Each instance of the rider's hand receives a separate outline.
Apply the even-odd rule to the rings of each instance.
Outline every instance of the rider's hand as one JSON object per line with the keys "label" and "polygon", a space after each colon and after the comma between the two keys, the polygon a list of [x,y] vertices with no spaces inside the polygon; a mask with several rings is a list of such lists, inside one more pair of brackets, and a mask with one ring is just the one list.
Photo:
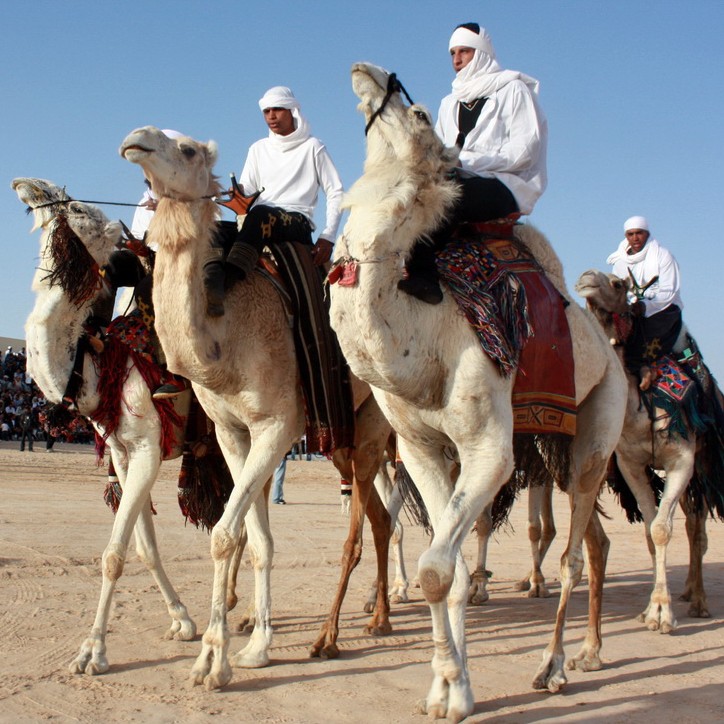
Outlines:
{"label": "rider's hand", "polygon": [[158,201],[152,198],[149,198],[139,206],[144,207],[152,211],[154,211],[157,209]]}
{"label": "rider's hand", "polygon": [[313,261],[315,266],[322,266],[330,260],[333,249],[333,243],[326,239],[320,237],[311,251]]}
{"label": "rider's hand", "polygon": [[646,307],[642,301],[638,300],[630,306],[630,310],[631,314],[635,317],[640,317],[644,316]]}

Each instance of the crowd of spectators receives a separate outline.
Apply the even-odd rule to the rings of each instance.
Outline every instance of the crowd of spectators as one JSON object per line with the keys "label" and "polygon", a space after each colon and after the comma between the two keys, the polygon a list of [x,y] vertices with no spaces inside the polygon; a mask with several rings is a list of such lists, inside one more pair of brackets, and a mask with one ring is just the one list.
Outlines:
{"label": "crowd of spectators", "polygon": [[26,372],[26,360],[25,347],[16,352],[10,346],[2,354],[2,373],[0,377],[0,441],[19,441],[21,450],[33,451],[33,442],[44,440],[46,450],[52,450],[56,439],[77,443],[91,443],[94,439],[94,431],[86,419],[76,415],[72,422],[66,429],[50,431],[45,414],[48,403],[42,392]]}

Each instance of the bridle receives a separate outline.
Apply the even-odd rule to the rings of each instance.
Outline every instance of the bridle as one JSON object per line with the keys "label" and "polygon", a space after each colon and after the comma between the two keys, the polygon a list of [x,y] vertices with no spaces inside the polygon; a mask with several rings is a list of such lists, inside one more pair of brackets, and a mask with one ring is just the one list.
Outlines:
{"label": "bridle", "polygon": [[391,73],[388,78],[386,93],[379,108],[373,113],[366,125],[365,130],[365,135],[367,135],[372,125],[382,113],[389,102],[393,94],[397,92],[402,93],[410,104],[415,105],[407,91],[398,79],[395,73]]}

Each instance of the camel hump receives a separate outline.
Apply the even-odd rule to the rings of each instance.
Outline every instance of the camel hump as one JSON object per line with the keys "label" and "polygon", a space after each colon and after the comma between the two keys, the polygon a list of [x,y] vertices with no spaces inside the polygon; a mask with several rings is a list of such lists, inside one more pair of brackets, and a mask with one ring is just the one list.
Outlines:
{"label": "camel hump", "polygon": [[566,286],[562,262],[545,235],[532,225],[528,224],[522,224],[514,226],[514,236],[526,246],[556,289],[566,300],[572,301]]}

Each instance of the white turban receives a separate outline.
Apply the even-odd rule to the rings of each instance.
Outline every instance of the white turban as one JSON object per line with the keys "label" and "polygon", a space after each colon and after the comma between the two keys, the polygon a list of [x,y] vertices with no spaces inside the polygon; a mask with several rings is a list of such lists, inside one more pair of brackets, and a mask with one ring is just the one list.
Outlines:
{"label": "white turban", "polygon": [[276,86],[269,89],[259,101],[259,106],[262,111],[269,108],[299,109],[300,105],[290,88],[283,86]]}
{"label": "white turban", "polygon": [[452,33],[449,44],[449,51],[456,47],[469,47],[483,52],[495,60],[496,56],[490,37],[484,28],[480,28],[480,34],[463,27],[459,27]]}
{"label": "white turban", "polygon": [[496,53],[489,35],[481,26],[479,34],[464,27],[457,27],[452,34],[449,43],[449,50],[458,47],[469,47],[476,51],[468,64],[457,73],[452,85],[452,94],[459,102],[469,102],[481,97],[486,97],[513,80],[521,80],[527,85],[534,96],[538,94],[538,81],[520,72],[502,69],[497,60]]}
{"label": "white turban", "polygon": [[634,229],[639,229],[649,231],[648,223],[646,218],[642,216],[632,216],[625,221],[624,226],[624,232]]}
{"label": "white turban", "polygon": [[307,122],[300,110],[300,105],[290,88],[283,86],[276,86],[269,89],[259,101],[259,106],[262,111],[271,108],[282,108],[290,110],[295,122],[295,130],[287,136],[281,136],[269,130],[269,139],[272,145],[283,151],[291,150],[305,141],[310,137],[310,130]]}

